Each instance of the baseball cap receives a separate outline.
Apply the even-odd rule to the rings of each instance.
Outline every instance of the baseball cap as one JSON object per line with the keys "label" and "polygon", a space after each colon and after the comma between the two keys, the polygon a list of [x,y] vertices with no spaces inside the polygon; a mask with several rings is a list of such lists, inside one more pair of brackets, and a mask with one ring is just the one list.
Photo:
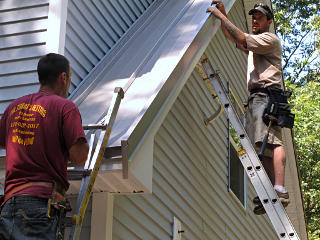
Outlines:
{"label": "baseball cap", "polygon": [[249,15],[253,15],[255,12],[259,12],[265,15],[266,15],[268,20],[271,19],[273,19],[273,14],[271,10],[267,4],[259,3],[258,3],[254,5],[254,8],[249,11]]}

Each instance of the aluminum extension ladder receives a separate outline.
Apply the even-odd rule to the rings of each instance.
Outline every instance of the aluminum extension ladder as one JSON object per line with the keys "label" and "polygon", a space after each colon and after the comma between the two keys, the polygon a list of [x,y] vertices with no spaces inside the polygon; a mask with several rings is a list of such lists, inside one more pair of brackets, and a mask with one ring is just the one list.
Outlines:
{"label": "aluminum extension ladder", "polygon": [[[91,195],[95,180],[97,176],[110,135],[113,126],[120,104],[121,100],[124,96],[124,92],[122,88],[115,88],[111,103],[108,110],[106,116],[101,119],[98,124],[91,124],[83,127],[84,130],[89,130],[90,139],[89,143],[90,147],[87,160],[85,164],[83,169],[77,170],[68,170],[68,180],[81,180],[81,184],[74,215],[69,220],[69,222],[72,222],[72,228],[68,239],[79,239],[81,231],[83,221],[86,209]],[[97,136],[97,144],[94,143]],[[92,152],[94,147],[94,152]]]}
{"label": "aluminum extension ladder", "polygon": [[274,189],[266,173],[254,148],[251,143],[245,130],[234,108],[227,92],[219,76],[207,58],[201,61],[200,71],[204,69],[205,75],[200,72],[203,78],[211,81],[205,81],[208,89],[211,91],[214,89],[231,123],[244,149],[240,150],[238,154],[244,168],[255,189],[278,236],[282,240],[299,240],[299,237],[294,228]]}

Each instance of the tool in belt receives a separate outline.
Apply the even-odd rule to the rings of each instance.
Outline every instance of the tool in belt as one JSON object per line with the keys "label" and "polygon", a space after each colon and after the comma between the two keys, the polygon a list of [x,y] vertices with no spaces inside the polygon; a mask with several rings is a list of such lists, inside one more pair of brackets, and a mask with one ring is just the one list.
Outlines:
{"label": "tool in belt", "polygon": [[48,201],[47,215],[50,219],[51,215],[51,208],[52,206],[59,211],[58,231],[57,232],[57,239],[64,239],[64,232],[65,226],[64,222],[66,215],[66,213],[72,210],[70,203],[64,196],[65,192],[64,188],[59,184],[55,182],[53,186],[52,196],[51,197]]}
{"label": "tool in belt", "polygon": [[13,194],[25,188],[32,186],[42,186],[50,188],[53,188],[52,195],[50,199],[48,199],[47,216],[49,218],[51,218],[52,207],[53,207],[59,211],[59,218],[57,235],[57,239],[63,239],[64,225],[64,221],[66,214],[66,212],[68,212],[72,210],[70,203],[64,196],[65,194],[65,190],[62,186],[62,185],[55,182],[54,183],[48,182],[29,182],[15,187],[8,192],[4,195],[2,195],[0,199],[1,203],[0,204],[2,204],[2,202],[7,200],[12,197]]}
{"label": "tool in belt", "polygon": [[268,94],[269,98],[268,104],[263,113],[262,120],[263,118],[264,123],[268,126],[266,135],[265,136],[259,153],[258,154],[259,156],[263,156],[266,145],[268,141],[269,134],[271,126],[278,126],[288,128],[290,129],[293,128],[295,115],[291,113],[291,108],[294,106],[288,103],[288,99],[292,95],[291,91],[284,91],[279,88],[270,87],[266,88],[261,88],[253,89],[250,93],[252,94],[261,92]]}

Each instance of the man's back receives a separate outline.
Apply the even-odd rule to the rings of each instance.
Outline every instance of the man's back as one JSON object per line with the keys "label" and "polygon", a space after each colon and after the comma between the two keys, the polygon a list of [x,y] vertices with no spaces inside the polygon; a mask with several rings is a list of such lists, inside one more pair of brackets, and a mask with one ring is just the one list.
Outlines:
{"label": "man's back", "polygon": [[[3,117],[5,126],[0,128],[7,133],[1,133],[1,143],[5,140],[7,153],[6,170],[6,185],[5,192],[9,191],[14,187],[32,181],[58,182],[66,189],[68,188],[67,175],[68,149],[74,144],[76,140],[84,136],[81,131],[81,121],[79,112],[74,103],[56,95],[39,92],[34,94],[28,95],[15,100],[7,109]],[[39,197],[50,198],[52,190],[45,187],[34,186],[18,191],[17,194],[32,194]],[[3,139],[5,135],[7,139]]]}
{"label": "man's back", "polygon": [[62,239],[63,232],[61,225],[67,203],[64,195],[69,186],[67,179],[67,165],[69,160],[77,164],[82,164],[86,161],[89,149],[82,126],[81,117],[76,105],[69,100],[66,100],[71,82],[71,71],[69,61],[62,55],[51,53],[40,58],[37,68],[40,85],[39,92],[22,97],[14,101],[6,110],[0,121],[0,148],[6,148],[6,175],[4,201],[1,206],[0,225],[0,239]]}

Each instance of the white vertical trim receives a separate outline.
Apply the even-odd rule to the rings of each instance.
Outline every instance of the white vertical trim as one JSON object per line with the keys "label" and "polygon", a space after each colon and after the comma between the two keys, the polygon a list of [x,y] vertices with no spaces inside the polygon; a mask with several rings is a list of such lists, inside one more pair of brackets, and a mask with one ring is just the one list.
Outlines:
{"label": "white vertical trim", "polygon": [[92,200],[92,207],[91,224],[91,228],[90,239],[101,240],[112,240],[112,230],[113,216],[113,212],[114,198],[112,194],[107,192],[100,192],[98,193],[93,193]]}
{"label": "white vertical trim", "polygon": [[48,21],[47,36],[47,42],[46,46],[48,54],[50,52],[52,52],[62,54],[64,54],[65,39],[66,27],[67,12],[68,0],[50,0],[49,5]]}

